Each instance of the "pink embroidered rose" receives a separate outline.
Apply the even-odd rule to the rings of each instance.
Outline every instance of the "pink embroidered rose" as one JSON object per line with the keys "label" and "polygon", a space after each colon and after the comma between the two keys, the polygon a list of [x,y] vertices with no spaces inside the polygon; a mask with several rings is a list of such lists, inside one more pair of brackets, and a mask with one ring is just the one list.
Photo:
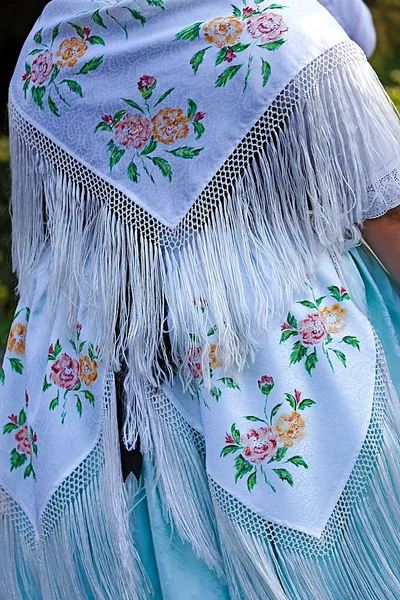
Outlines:
{"label": "pink embroidered rose", "polygon": [[134,114],[127,113],[119,123],[115,126],[114,131],[115,132],[114,136],[116,141],[121,145],[128,149],[134,148],[141,151],[145,146],[151,135],[151,125],[149,119],[146,117],[138,114],[132,115]]}
{"label": "pink embroidered rose", "polygon": [[50,78],[52,71],[54,67],[53,60],[53,55],[49,50],[45,50],[43,53],[39,54],[33,62],[31,66],[31,79],[33,83],[39,86],[47,82]]}
{"label": "pink embroidered rose", "polygon": [[54,363],[51,368],[50,379],[55,385],[71,391],[76,387],[79,379],[79,365],[78,361],[72,358],[64,352]]}
{"label": "pink embroidered rose", "polygon": [[241,444],[244,446],[243,455],[250,463],[260,463],[269,458],[273,458],[276,454],[278,445],[276,436],[271,427],[262,427],[258,429],[252,429],[247,433],[242,435],[240,439]]}
{"label": "pink embroidered rose", "polygon": [[251,37],[257,40],[259,44],[264,44],[275,41],[281,38],[284,33],[288,31],[288,27],[284,23],[282,16],[276,13],[270,12],[269,13],[257,14],[246,19],[247,30]]}
{"label": "pink embroidered rose", "polygon": [[274,387],[274,382],[273,378],[269,376],[263,375],[259,381],[258,380],[258,385],[260,390],[264,395],[268,396],[271,392]]}
{"label": "pink embroidered rose", "polygon": [[327,340],[327,333],[324,321],[319,313],[312,313],[307,316],[304,320],[300,321],[298,325],[299,333],[301,337],[304,344],[309,345],[316,345],[323,341]]}
{"label": "pink embroidered rose", "polygon": [[188,367],[194,379],[200,379],[203,374],[202,370],[201,359],[203,348],[201,347],[195,347],[190,350],[189,353]]}
{"label": "pink embroidered rose", "polygon": [[20,454],[31,454],[31,443],[29,437],[28,425],[25,423],[23,427],[16,432],[15,436],[15,440],[18,442],[17,449]]}

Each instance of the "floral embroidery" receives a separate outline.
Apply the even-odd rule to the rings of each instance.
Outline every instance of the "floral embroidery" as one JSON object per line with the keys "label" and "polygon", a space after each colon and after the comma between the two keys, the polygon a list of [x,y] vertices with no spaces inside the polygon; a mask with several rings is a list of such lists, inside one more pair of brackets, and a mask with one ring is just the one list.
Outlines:
{"label": "floral embroidery", "polygon": [[[10,454],[11,473],[15,469],[17,469],[28,463],[24,471],[24,479],[32,476],[35,481],[36,477],[33,465],[33,457],[38,455],[37,438],[37,434],[33,431],[32,427],[28,427],[26,411],[23,408],[18,415],[12,414],[8,417],[9,422],[4,425],[3,430],[3,435],[9,434],[13,434],[17,446],[13,448]],[[26,393],[26,408],[28,405],[28,396]]]}
{"label": "floral embroidery", "polygon": [[335,371],[332,359],[333,355],[344,367],[347,367],[347,354],[334,345],[344,344],[352,347],[360,351],[360,342],[356,336],[347,335],[338,340],[336,336],[342,333],[346,326],[347,316],[347,310],[342,306],[343,302],[351,299],[345,288],[331,285],[327,288],[331,298],[337,301],[334,305],[321,307],[322,303],[326,300],[326,296],[316,298],[311,284],[308,280],[307,284],[312,296],[312,300],[303,300],[297,303],[314,311],[299,321],[289,312],[285,323],[281,325],[281,335],[280,344],[284,343],[293,337],[300,337],[293,345],[290,357],[290,364],[295,364],[305,360],[305,368],[311,377],[313,372],[319,360],[318,347],[320,347],[333,372]]}
{"label": "floral embroidery", "polygon": [[308,469],[308,465],[300,455],[294,454],[288,457],[289,451],[306,437],[306,420],[302,414],[305,409],[314,405],[315,401],[309,398],[302,399],[301,391],[294,390],[294,394],[285,393],[285,400],[289,405],[291,413],[281,412],[283,407],[287,407],[284,402],[278,403],[269,412],[268,401],[269,397],[274,387],[274,378],[264,375],[258,382],[259,391],[265,396],[264,411],[264,418],[250,415],[242,418],[252,422],[262,423],[261,427],[254,427],[244,433],[239,430],[234,422],[225,437],[225,445],[220,454],[221,458],[235,453],[234,465],[236,470],[235,483],[247,475],[247,486],[249,493],[253,490],[258,480],[262,478],[272,491],[276,493],[276,489],[269,477],[275,476],[293,486],[294,480],[289,468],[294,466]]}
{"label": "floral embroidery", "polygon": [[124,98],[123,100],[134,112],[122,109],[112,115],[103,115],[102,119],[95,128],[95,133],[99,131],[112,133],[113,137],[108,141],[109,162],[110,172],[118,164],[127,151],[133,151],[130,162],[127,167],[127,176],[134,184],[139,182],[141,168],[154,184],[155,182],[152,169],[154,166],[171,183],[173,172],[171,164],[166,158],[153,154],[158,150],[180,159],[195,159],[205,148],[196,148],[186,145],[169,150],[168,146],[188,137],[192,128],[196,140],[200,139],[205,132],[205,128],[202,122],[205,116],[204,112],[199,111],[197,105],[192,99],[188,99],[188,106],[186,112],[181,108],[173,107],[157,108],[176,88],[171,88],[163,93],[153,102],[154,94],[158,82],[154,76],[142,75],[137,83],[137,88],[143,102],[139,104],[135,100]]}
{"label": "floral embroidery", "polygon": [[[91,18],[96,24],[107,30],[106,20],[103,18],[105,13],[108,18],[116,23],[124,32],[127,40],[129,36],[127,25],[119,20],[115,15],[112,9],[113,6],[117,6],[126,0],[92,0],[92,2],[101,3],[104,5],[104,12],[102,15],[103,9],[99,8],[92,13]],[[121,7],[120,10],[125,10],[128,17],[129,17],[137,21],[144,27],[146,23],[146,17],[136,7],[136,0]],[[165,11],[165,5],[164,0],[145,0],[148,5],[160,8]]]}
{"label": "floral embroidery", "polygon": [[[225,63],[235,63],[225,68],[218,76],[215,83],[215,87],[223,87],[238,74],[245,65],[240,61],[242,53],[247,53],[247,68],[242,72],[245,72],[244,91],[248,88],[248,81],[252,71],[254,58],[253,52],[256,47],[266,51],[276,51],[286,42],[284,36],[288,29],[281,14],[272,11],[288,8],[280,4],[274,3],[262,9],[261,5],[267,0],[254,0],[255,7],[246,6],[247,2],[243,0],[244,7],[242,9],[233,5],[233,15],[218,17],[206,22],[198,22],[185,28],[176,34],[174,41],[193,41],[198,39],[202,36],[207,44],[212,44],[196,52],[190,60],[190,65],[196,74],[204,59],[207,52],[215,46],[218,50],[215,60],[216,67]],[[266,87],[272,72],[270,63],[262,57],[261,64],[262,85]]]}
{"label": "floral embroidery", "polygon": [[[98,377],[98,362],[97,362],[99,350],[94,348],[93,344],[81,340],[82,325],[78,323],[76,327],[76,332],[75,339],[70,339],[69,342],[75,352],[76,357],[72,357],[68,353],[64,352],[59,340],[50,345],[48,353],[48,361],[52,363],[50,368],[49,381],[45,375],[43,386],[43,392],[49,390],[53,385],[57,387],[57,395],[50,401],[49,410],[55,410],[60,403],[62,394],[63,400],[61,419],[61,423],[64,424],[67,412],[67,403],[70,392],[74,392],[74,396],[76,400],[76,407],[79,417],[82,417],[83,408],[82,401],[84,399],[88,401],[90,405],[94,406],[96,398],[92,392],[87,389],[83,389],[83,385],[90,388]],[[87,355],[82,353],[87,343]]]}
{"label": "floral embroidery", "polygon": [[[24,370],[24,365],[22,359],[25,354],[25,350],[27,327],[30,316],[30,311],[29,307],[23,307],[14,315],[13,322],[9,335],[7,343],[7,353],[17,355],[15,356],[6,356],[6,358],[9,362],[12,370],[18,375],[22,375]],[[3,386],[5,382],[5,373],[3,367],[0,370],[0,382]],[[25,316],[25,322],[19,320],[15,323],[14,323],[21,315]]]}
{"label": "floral embroidery", "polygon": [[104,39],[97,35],[92,35],[90,28],[74,23],[68,23],[75,30],[76,35],[62,40],[56,52],[53,48],[60,35],[60,26],[56,25],[49,34],[49,39],[45,38],[43,28],[36,32],[33,39],[37,47],[29,53],[30,57],[36,56],[31,63],[27,61],[25,65],[25,72],[22,78],[23,82],[23,92],[26,100],[29,88],[33,100],[42,111],[45,106],[44,101],[47,97],[47,107],[57,117],[61,117],[58,100],[70,109],[71,105],[65,94],[67,93],[83,98],[83,90],[81,84],[74,78],[86,75],[100,67],[103,61],[103,56],[94,57],[81,65],[79,71],[73,74],[73,78],[69,77],[64,78],[64,71],[75,67],[84,56],[91,45],[105,45]]}

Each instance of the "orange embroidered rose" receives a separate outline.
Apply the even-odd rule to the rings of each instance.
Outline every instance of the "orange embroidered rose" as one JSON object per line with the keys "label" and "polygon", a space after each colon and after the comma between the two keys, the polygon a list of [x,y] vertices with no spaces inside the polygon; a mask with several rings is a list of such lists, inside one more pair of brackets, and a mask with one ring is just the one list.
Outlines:
{"label": "orange embroidered rose", "polygon": [[80,357],[79,361],[80,367],[80,376],[85,385],[89,386],[93,384],[96,380],[98,376],[98,366],[97,361],[91,359],[85,355]]}
{"label": "orange embroidered rose", "polygon": [[343,308],[337,303],[330,308],[326,307],[320,313],[323,320],[325,324],[327,331],[331,334],[337,334],[341,332],[345,328],[346,322],[347,313],[346,309]]}
{"label": "orange embroidered rose", "polygon": [[305,421],[301,415],[295,411],[290,414],[284,414],[280,416],[275,425],[274,429],[280,443],[283,443],[287,448],[302,440],[305,436]]}
{"label": "orange embroidered rose", "polygon": [[23,355],[25,351],[26,333],[27,328],[25,324],[21,323],[16,323],[11,329],[9,336],[7,345],[7,349],[9,352],[13,352],[19,355]]}
{"label": "orange embroidered rose", "polygon": [[171,144],[178,140],[186,137],[189,133],[189,119],[182,109],[166,108],[159,111],[152,119],[153,137],[158,141],[165,144]]}
{"label": "orange embroidered rose", "polygon": [[83,57],[87,50],[88,46],[87,41],[77,37],[73,37],[63,40],[56,55],[60,59],[56,62],[60,68],[69,67],[74,67],[80,58]]}
{"label": "orange embroidered rose", "polygon": [[223,367],[223,364],[220,359],[217,353],[217,345],[215,344],[211,344],[210,347],[210,354],[209,352],[210,359],[210,363],[212,368],[215,369]]}
{"label": "orange embroidered rose", "polygon": [[242,21],[236,17],[230,16],[219,17],[207,22],[204,26],[204,36],[207,42],[215,44],[219,48],[235,45],[239,40],[244,28]]}

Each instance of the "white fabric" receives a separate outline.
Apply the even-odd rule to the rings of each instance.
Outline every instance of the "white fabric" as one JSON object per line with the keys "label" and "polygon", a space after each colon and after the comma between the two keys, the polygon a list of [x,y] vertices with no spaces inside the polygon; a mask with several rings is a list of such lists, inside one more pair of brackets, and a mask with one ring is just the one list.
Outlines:
{"label": "white fabric", "polygon": [[369,58],[374,52],[376,44],[376,33],[370,10],[362,0],[319,0],[320,3],[331,13],[344,29],[351,39],[357,43],[364,51]]}
{"label": "white fabric", "polygon": [[[47,6],[24,46],[11,85],[10,100],[29,122],[95,173],[126,194],[129,198],[167,226],[174,227],[185,216],[204,187],[275,98],[304,67],[331,47],[348,38],[327,12],[314,0],[289,0],[283,4],[256,2],[233,9],[230,0],[181,2],[166,1],[164,10],[152,3],[141,3],[134,20],[129,10],[131,2],[127,0],[109,3],[80,0],[53,0]],[[155,151],[142,155],[145,146],[150,147],[150,115],[154,119],[165,109],[175,109],[163,133]],[[142,76],[153,76],[157,81],[149,99],[144,99],[138,85]],[[231,37],[214,31],[213,18],[230,17]],[[200,22],[199,38],[174,40],[183,29]],[[217,86],[217,79],[225,70],[242,64],[236,75],[223,86]],[[182,147],[194,148],[199,153],[188,160],[170,153]],[[204,60],[195,73],[189,61],[201,50],[205,50]],[[171,182],[165,174],[166,162],[158,166],[152,161],[154,157],[166,160],[172,170]],[[233,52],[224,61],[221,52],[228,52],[227,40],[234,49],[240,43],[247,47]],[[195,140],[195,117],[205,129],[201,139]],[[189,99],[196,103],[190,123],[184,114],[190,111]],[[174,88],[167,98],[154,107],[162,93]],[[170,121],[181,120],[179,137]],[[267,26],[269,33],[262,33],[266,26],[256,19],[273,19]],[[103,116],[120,122],[107,128]],[[129,179],[133,168],[138,168],[137,183]],[[161,128],[153,124],[153,137],[159,139]],[[247,18],[246,10],[260,11],[255,17]],[[141,146],[139,130],[148,143]],[[111,153],[117,162],[110,171]],[[244,92],[246,76],[249,66],[251,72]],[[232,10],[240,11],[241,17],[233,17]],[[130,28],[124,33],[121,23]],[[323,31],[325,35],[315,35],[315,31]],[[108,145],[114,139],[112,153]],[[100,122],[103,129],[95,131]],[[215,66],[218,55],[222,60]],[[140,8],[141,20],[136,16]],[[132,159],[136,166],[130,167]]]}
{"label": "white fabric", "polygon": [[[332,296],[339,294],[330,286],[336,286],[342,295],[346,294],[329,257],[325,256],[321,261],[313,290],[300,291],[297,303],[290,308],[290,313],[296,318],[300,335],[290,334],[287,340],[279,342],[285,331],[286,315],[280,320],[274,319],[267,338],[260,338],[256,361],[245,372],[229,381],[222,365],[212,364],[211,393],[205,387],[200,376],[195,393],[182,393],[179,382],[171,389],[165,389],[168,396],[191,426],[197,428],[205,439],[208,472],[212,479],[248,507],[267,520],[319,537],[323,531],[347,482],[358,456],[370,422],[375,380],[375,343],[372,329],[367,320],[347,296],[341,302]],[[276,406],[282,403],[272,421],[269,445],[261,429],[271,427],[259,420],[251,422],[243,417],[250,416],[265,420],[264,404],[267,397],[260,391],[259,382],[263,376],[273,377],[274,385],[267,399],[267,415]],[[309,355],[316,349],[318,361],[307,373],[305,359],[290,365],[292,346],[300,340]],[[332,342],[323,342],[317,336],[323,333],[320,320],[311,338],[307,334],[311,316],[319,314],[331,334]],[[251,449],[247,457],[243,448],[221,457],[222,448],[235,445],[225,435],[231,435],[231,426],[240,431],[240,444]],[[284,394],[295,396],[295,389],[302,393],[300,401],[311,398],[315,403],[294,412]],[[248,459],[249,471],[235,483],[235,460],[240,456]],[[299,434],[291,438],[282,415],[291,415],[298,414],[289,424],[300,424]],[[284,469],[293,480],[292,484],[279,478],[273,468]],[[286,444],[286,453],[281,461],[267,462]],[[300,301],[312,302],[323,297],[318,310],[299,304]],[[295,456],[301,456],[309,468],[286,461]],[[248,480],[255,468],[257,481],[252,490],[248,490]],[[196,352],[192,358],[194,370],[202,371]],[[265,472],[275,491],[263,480],[262,468]],[[246,436],[252,429],[257,433],[247,443]],[[218,343],[218,333],[210,336],[210,343]],[[223,352],[215,358],[213,347],[211,356],[223,363]],[[343,353],[345,366],[333,350]],[[331,359],[331,366],[323,351],[323,343]]]}

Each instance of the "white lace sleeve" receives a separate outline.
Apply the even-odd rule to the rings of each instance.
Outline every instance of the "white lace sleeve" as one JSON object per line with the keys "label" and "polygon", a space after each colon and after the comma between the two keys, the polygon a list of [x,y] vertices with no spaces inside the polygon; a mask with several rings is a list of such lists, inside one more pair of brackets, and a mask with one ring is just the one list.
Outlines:
{"label": "white lace sleeve", "polygon": [[394,167],[383,176],[379,178],[372,184],[368,188],[368,205],[365,211],[365,219],[371,219],[378,218],[382,216],[392,209],[400,206],[400,164],[398,167]]}

